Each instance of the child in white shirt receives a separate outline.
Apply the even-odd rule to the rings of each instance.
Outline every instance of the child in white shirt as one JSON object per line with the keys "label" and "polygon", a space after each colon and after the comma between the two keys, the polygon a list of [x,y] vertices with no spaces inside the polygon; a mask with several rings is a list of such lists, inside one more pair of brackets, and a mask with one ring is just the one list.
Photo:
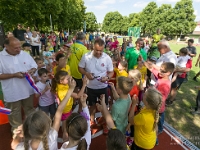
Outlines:
{"label": "child in white shirt", "polygon": [[36,87],[37,87],[40,93],[40,95],[37,91],[36,93],[36,97],[39,97],[39,109],[43,111],[49,115],[50,114],[52,120],[54,116],[56,111],[55,101],[55,97],[51,91],[50,92],[51,87],[51,83],[48,81],[50,81],[48,75],[48,71],[44,68],[42,68],[38,70],[38,75],[40,79],[40,81],[36,83]]}
{"label": "child in white shirt", "polygon": [[[188,49],[186,48],[182,48],[179,50],[179,54],[178,61],[176,67],[177,68],[185,68],[187,63],[190,58],[191,60],[191,58],[188,54]],[[182,72],[176,72],[173,74],[172,83],[176,80],[177,76],[182,74]]]}

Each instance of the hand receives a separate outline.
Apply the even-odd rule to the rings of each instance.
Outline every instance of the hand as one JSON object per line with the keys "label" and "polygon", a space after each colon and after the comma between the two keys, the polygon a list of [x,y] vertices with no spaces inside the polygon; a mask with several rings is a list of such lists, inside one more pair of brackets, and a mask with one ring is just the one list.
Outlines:
{"label": "hand", "polygon": [[14,129],[13,134],[13,139],[19,138],[23,138],[24,137],[23,134],[23,125],[20,125],[20,127],[19,125],[17,129]]}
{"label": "hand", "polygon": [[102,106],[106,105],[105,100],[105,94],[101,94],[103,95],[100,95],[100,99],[99,100]]}
{"label": "hand", "polygon": [[33,68],[29,70],[28,73],[32,76],[35,72],[36,69]]}
{"label": "hand", "polygon": [[97,103],[96,104],[97,110],[101,112],[103,111],[103,106],[101,104]]}
{"label": "hand", "polygon": [[60,68],[64,68],[66,65],[66,59],[67,58],[63,57],[59,59],[58,65]]}
{"label": "hand", "polygon": [[86,101],[88,96],[86,95],[88,94],[83,94],[80,99],[80,101],[83,107],[87,106]]}
{"label": "hand", "polygon": [[107,77],[102,77],[101,80],[101,82],[105,82],[109,80],[109,78]]}
{"label": "hand", "polygon": [[69,78],[69,83],[68,84],[70,89],[74,90],[76,86],[76,83],[74,79],[73,78]]}
{"label": "hand", "polygon": [[83,84],[85,86],[86,86],[88,81],[87,76],[84,76],[83,80],[82,78]]}
{"label": "hand", "polygon": [[133,95],[132,100],[132,105],[136,106],[138,103],[138,99],[137,95]]}
{"label": "hand", "polygon": [[129,122],[126,128],[126,132],[127,130],[129,134],[131,132],[130,128],[131,124]]}
{"label": "hand", "polygon": [[93,80],[94,78],[93,74],[88,72],[85,74],[89,80]]}
{"label": "hand", "polygon": [[18,72],[13,74],[15,78],[24,78],[24,74],[22,72]]}
{"label": "hand", "polygon": [[107,83],[112,87],[110,88],[115,88],[114,85],[115,84],[111,82]]}
{"label": "hand", "polygon": [[47,91],[51,89],[51,86],[48,84],[47,84],[44,90]]}

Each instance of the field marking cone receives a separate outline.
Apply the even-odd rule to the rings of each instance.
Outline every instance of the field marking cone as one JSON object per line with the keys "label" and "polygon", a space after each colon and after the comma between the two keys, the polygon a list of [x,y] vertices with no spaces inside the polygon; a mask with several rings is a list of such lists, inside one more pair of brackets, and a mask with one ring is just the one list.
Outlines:
{"label": "field marking cone", "polygon": [[[8,116],[7,114],[0,113],[0,125],[2,125],[8,123],[9,123]],[[0,101],[0,106],[4,108],[4,105],[1,99]]]}

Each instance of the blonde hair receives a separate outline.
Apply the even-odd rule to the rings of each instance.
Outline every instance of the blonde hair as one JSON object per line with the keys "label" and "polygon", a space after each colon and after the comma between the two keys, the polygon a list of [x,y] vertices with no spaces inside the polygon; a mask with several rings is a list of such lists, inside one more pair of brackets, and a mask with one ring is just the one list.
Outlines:
{"label": "blonde hair", "polygon": [[135,70],[131,70],[128,72],[129,76],[129,78],[130,78],[135,82],[133,83],[138,83],[139,81],[139,85],[138,85],[141,91],[142,89],[143,91],[143,85],[141,81],[142,76],[140,71],[136,69]]}
{"label": "blonde hair", "polygon": [[117,84],[119,88],[123,93],[124,94],[128,94],[131,90],[133,86],[133,82],[130,78],[122,76],[121,76],[117,78]]}
{"label": "blonde hair", "polygon": [[145,93],[145,99],[149,106],[152,110],[155,110],[155,119],[153,127],[153,130],[156,130],[158,121],[159,121],[159,111],[162,105],[162,95],[157,89],[153,88],[149,88]]}
{"label": "blonde hair", "polygon": [[42,141],[43,145],[43,149],[45,150],[49,150],[48,139],[48,135],[50,130],[51,124],[51,119],[42,111],[35,111],[28,115],[28,116],[25,121],[23,125],[24,141],[24,146],[25,150],[29,150],[29,141],[33,139],[37,139]]}

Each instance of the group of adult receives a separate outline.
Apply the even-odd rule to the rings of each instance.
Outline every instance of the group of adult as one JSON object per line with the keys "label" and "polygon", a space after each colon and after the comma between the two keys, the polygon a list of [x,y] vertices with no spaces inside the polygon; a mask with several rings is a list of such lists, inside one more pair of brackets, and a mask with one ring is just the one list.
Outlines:
{"label": "group of adult", "polygon": [[[31,86],[29,85],[24,76],[24,72],[28,72],[32,75],[37,68],[37,65],[31,56],[21,50],[21,41],[15,37],[11,37],[5,40],[5,46],[4,50],[0,54],[0,78],[2,86],[2,90],[4,95],[5,106],[11,110],[11,114],[9,116],[9,121],[11,125],[13,130],[19,126],[22,122],[21,111],[21,107],[23,107],[26,115],[27,115],[34,110],[33,105],[33,96],[34,92]],[[94,116],[96,111],[96,107],[97,99],[101,94],[105,94],[106,102],[108,102],[108,97],[106,80],[108,82],[113,75],[113,66],[111,58],[106,54],[104,52],[105,42],[101,38],[97,38],[94,42],[94,47],[93,51],[88,51],[84,44],[86,40],[86,36],[83,32],[79,32],[76,37],[76,41],[71,46],[71,54],[69,58],[69,64],[71,71],[72,76],[76,82],[77,88],[81,89],[82,85],[82,78],[84,74],[89,80],[87,87],[88,100],[90,107],[91,121],[94,122]],[[155,62],[158,70],[163,62],[172,62],[175,66],[177,63],[177,57],[174,52],[170,48],[169,44],[166,40],[162,40],[157,43],[159,54],[160,52],[161,57]],[[186,68],[177,69],[176,71],[183,72],[183,74],[178,76],[175,82],[172,83],[171,93],[167,102],[168,104],[172,103],[176,95],[178,90],[183,82],[186,76],[186,72],[189,72],[192,66],[192,60],[188,60]],[[143,49],[139,46],[141,41],[138,41],[135,48],[131,47],[127,50],[129,54],[133,52],[139,55],[140,53],[146,60],[146,56],[143,52]],[[133,58],[127,57],[129,68],[134,68],[130,65],[135,65],[135,57],[133,63]],[[189,54],[193,57],[195,56],[195,52],[189,49]]]}

